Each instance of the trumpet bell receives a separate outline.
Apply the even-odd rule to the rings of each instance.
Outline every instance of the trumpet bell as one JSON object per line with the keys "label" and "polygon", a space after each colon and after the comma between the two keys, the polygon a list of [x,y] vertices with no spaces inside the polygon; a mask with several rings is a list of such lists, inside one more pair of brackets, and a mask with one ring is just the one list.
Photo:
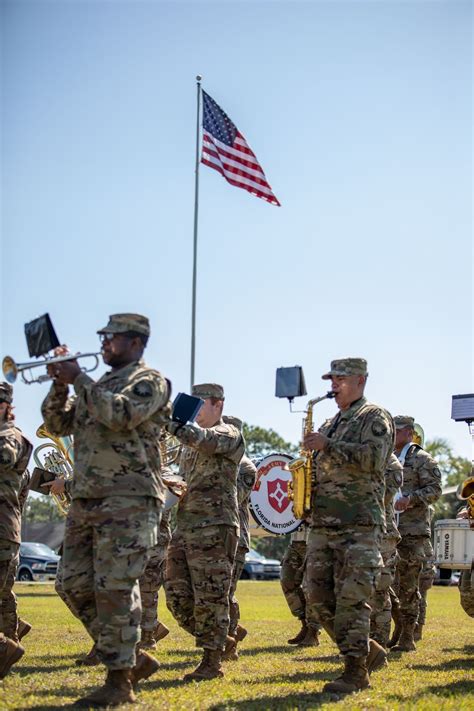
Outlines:
{"label": "trumpet bell", "polygon": [[8,383],[12,384],[16,381],[18,373],[18,368],[13,358],[9,356],[4,356],[2,363],[2,370],[5,378]]}

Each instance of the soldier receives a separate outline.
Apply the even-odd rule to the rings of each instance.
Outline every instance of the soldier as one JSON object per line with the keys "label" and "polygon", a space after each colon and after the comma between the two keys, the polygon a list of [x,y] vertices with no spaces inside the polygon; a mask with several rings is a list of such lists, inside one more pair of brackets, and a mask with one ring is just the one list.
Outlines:
{"label": "soldier", "polygon": [[[74,475],[71,492],[72,500],[66,521],[63,561],[63,587],[69,603],[97,646],[97,652],[108,671],[104,686],[78,702],[83,705],[112,706],[135,701],[132,686],[156,671],[159,663],[144,651],[134,652],[139,639],[141,608],[138,580],[145,567],[149,550],[156,544],[158,525],[164,500],[159,443],[161,427],[170,417],[169,383],[160,373],[147,367],[142,358],[150,332],[148,318],[137,314],[114,314],[100,331],[103,361],[113,368],[96,382],[81,370],[75,360],[51,364],[47,369],[54,382],[43,404],[42,410],[46,428],[57,436],[74,435]],[[68,399],[68,384],[73,384],[76,395]]]}
{"label": "soldier", "polygon": [[[434,552],[431,539],[427,538],[424,543],[424,551],[425,559],[423,562],[419,578],[419,591],[420,595],[419,606],[419,612],[417,621],[414,632],[414,641],[421,641],[423,634],[423,628],[426,622],[427,602],[427,594],[429,589],[433,586],[433,582],[436,574],[436,567],[434,561]],[[434,508],[430,506],[430,509]]]}
{"label": "soldier", "polygon": [[193,385],[192,394],[203,399],[204,403],[196,419],[196,423],[183,426],[178,423],[168,424],[168,430],[180,440],[184,446],[181,454],[179,470],[187,485],[187,490],[180,502],[177,514],[177,525],[169,548],[165,578],[165,590],[168,607],[179,624],[196,638],[196,645],[204,649],[202,660],[196,669],[184,677],[184,681],[209,679],[223,676],[221,660],[228,639],[229,617],[229,594],[233,565],[239,537],[239,520],[237,498],[237,471],[246,447],[240,429],[222,420],[224,393],[222,386],[215,384]]}
{"label": "soldier", "polygon": [[429,505],[435,503],[441,494],[441,473],[435,460],[417,444],[413,444],[414,418],[409,416],[398,416],[394,418],[396,431],[395,453],[403,466],[403,477],[402,496],[395,502],[395,510],[400,512],[398,528],[402,538],[398,546],[399,559],[398,566],[400,609],[402,625],[399,643],[392,647],[392,651],[408,652],[416,649],[414,634],[419,611],[419,578],[423,563],[426,559],[425,546],[431,535]]}
{"label": "soldier", "polygon": [[307,618],[307,601],[303,584],[306,560],[307,540],[309,529],[308,523],[304,521],[298,529],[291,534],[290,542],[283,559],[280,576],[281,587],[290,611],[301,623],[301,628],[296,636],[288,640],[288,644],[300,646],[319,646],[319,634],[321,627],[318,623]]}
{"label": "soldier", "polygon": [[18,428],[13,424],[14,418],[12,405],[13,389],[7,382],[0,382],[0,593],[2,620],[4,634],[0,634],[0,679],[7,675],[12,665],[18,661],[24,653],[24,649],[18,640],[18,623],[16,597],[12,591],[18,560],[21,536],[21,511],[23,502],[20,495],[24,480],[23,476],[32,452],[32,445]]}
{"label": "soldier", "polygon": [[322,425],[318,433],[308,433],[304,439],[304,449],[317,451],[315,493],[313,499],[312,527],[309,535],[306,567],[308,603],[344,656],[345,668],[341,677],[325,685],[324,692],[349,693],[369,687],[369,674],[387,663],[385,650],[374,640],[369,640],[371,602],[382,562],[379,550],[385,519],[384,510],[385,470],[393,448],[394,430],[391,415],[382,408],[367,401],[364,394],[367,377],[367,362],[361,358],[346,358],[331,362],[331,370],[321,377],[331,380],[339,413]]}
{"label": "soldier", "polygon": [[[237,495],[239,511],[240,536],[234,561],[229,597],[229,607],[230,621],[228,635],[231,639],[224,652],[223,660],[236,660],[238,656],[236,645],[246,637],[248,631],[240,623],[240,607],[235,594],[238,582],[240,579],[245,562],[245,557],[250,549],[249,508],[249,500],[256,478],[256,467],[248,457],[244,455],[240,464],[237,481]],[[241,430],[242,422],[236,418],[223,417],[224,421],[237,425]]]}
{"label": "soldier", "polygon": [[394,500],[401,487],[403,479],[403,468],[396,456],[392,452],[385,473],[385,495],[384,499],[386,523],[386,532],[384,532],[380,551],[382,555],[384,566],[376,586],[376,591],[372,603],[371,628],[371,638],[377,641],[382,647],[387,648],[389,640],[392,614],[392,605],[390,591],[394,582],[398,557],[397,545],[401,538],[396,523],[396,516],[394,508]]}

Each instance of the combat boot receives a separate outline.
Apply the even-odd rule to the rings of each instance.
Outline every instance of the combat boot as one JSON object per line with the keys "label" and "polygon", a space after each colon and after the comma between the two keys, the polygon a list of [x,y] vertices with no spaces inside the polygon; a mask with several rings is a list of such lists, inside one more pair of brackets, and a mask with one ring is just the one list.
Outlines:
{"label": "combat boot", "polygon": [[143,650],[139,649],[136,654],[136,663],[132,670],[131,669],[130,677],[133,688],[136,689],[139,681],[146,679],[158,670],[159,664],[157,660],[151,655]]}
{"label": "combat boot", "polygon": [[388,643],[388,648],[394,647],[399,641],[403,626],[403,621],[400,609],[399,603],[394,603],[392,600],[392,617],[395,623],[394,629],[390,640]]}
{"label": "combat boot", "polygon": [[208,680],[225,676],[224,675],[221,665],[221,660],[222,654],[221,650],[216,650],[204,649],[203,657],[197,668],[192,672],[187,674],[183,677],[183,681],[199,681]]}
{"label": "combat boot", "polygon": [[157,646],[153,630],[142,630],[141,634],[141,638],[139,644],[139,649],[156,649]]}
{"label": "combat boot", "polygon": [[422,640],[423,632],[423,628],[424,624],[416,623],[414,631],[414,641],[417,642]]}
{"label": "combat boot", "polygon": [[370,687],[369,677],[367,669],[365,657],[355,657],[347,655],[344,657],[345,667],[343,674],[332,682],[327,682],[323,688],[323,692],[343,694],[349,694]]}
{"label": "combat boot", "polygon": [[75,660],[75,664],[78,666],[95,666],[100,664],[100,660],[97,654],[96,644],[94,644],[89,652],[85,655],[83,655]]}
{"label": "combat boot", "polygon": [[238,624],[234,635],[233,635],[236,641],[240,642],[246,637],[248,633],[247,629],[242,626]]}
{"label": "combat boot", "polygon": [[85,707],[113,707],[129,703],[133,703],[137,700],[133,690],[130,675],[130,669],[122,669],[120,670],[109,670],[106,679],[105,684],[94,692],[87,696],[79,699],[75,702],[74,706]]}
{"label": "combat boot", "polygon": [[169,629],[163,624],[161,622],[157,622],[157,624],[154,629],[153,631],[153,635],[155,642],[159,642],[161,640],[169,634]]}
{"label": "combat boot", "polygon": [[12,666],[20,660],[25,651],[22,645],[8,638],[4,637],[0,642],[0,679],[3,679],[9,672]]}
{"label": "combat boot", "polygon": [[26,621],[19,619],[18,622],[18,630],[17,628],[18,639],[20,640],[30,632],[32,628],[32,625]]}
{"label": "combat boot", "polygon": [[226,645],[223,653],[222,654],[222,661],[234,661],[238,660],[237,642],[236,639],[228,635],[226,639]]}
{"label": "combat boot", "polygon": [[402,630],[398,644],[392,647],[391,652],[405,652],[416,651],[416,645],[414,639],[414,633],[415,623],[411,622],[411,623],[404,622]]}
{"label": "combat boot", "polygon": [[292,644],[296,645],[300,643],[306,636],[308,630],[308,626],[304,620],[301,620],[301,629],[298,634],[294,637],[288,640],[287,641],[288,644]]}
{"label": "combat boot", "polygon": [[366,663],[368,674],[370,674],[387,665],[387,654],[384,648],[376,641],[372,639],[369,639],[369,653],[367,657]]}
{"label": "combat boot", "polygon": [[300,647],[319,646],[319,633],[318,629],[310,625],[306,625],[306,633],[304,637],[298,642],[296,646]]}

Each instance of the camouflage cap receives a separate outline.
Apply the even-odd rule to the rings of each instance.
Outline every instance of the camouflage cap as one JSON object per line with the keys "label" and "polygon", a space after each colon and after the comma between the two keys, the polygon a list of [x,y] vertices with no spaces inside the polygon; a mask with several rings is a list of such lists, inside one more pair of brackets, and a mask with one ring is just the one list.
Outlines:
{"label": "camouflage cap", "polygon": [[204,384],[198,384],[192,386],[192,395],[204,399],[211,398],[211,397],[219,399],[224,401],[224,390],[222,386],[218,384],[212,383],[206,383]]}
{"label": "camouflage cap", "polygon": [[101,329],[97,331],[98,334],[135,332],[148,336],[150,335],[150,326],[148,318],[140,314],[126,313],[121,313],[119,314],[114,314],[109,317],[109,321],[107,325]]}
{"label": "camouflage cap", "polygon": [[362,358],[345,358],[331,361],[330,370],[329,372],[322,375],[322,379],[329,380],[332,376],[367,375],[367,361]]}
{"label": "camouflage cap", "polygon": [[414,429],[415,424],[415,420],[413,417],[409,416],[398,415],[393,418],[396,429],[402,429],[408,427]]}
{"label": "camouflage cap", "polygon": [[0,384],[0,401],[7,402],[5,403],[11,404],[13,399],[13,387],[8,383],[3,380]]}

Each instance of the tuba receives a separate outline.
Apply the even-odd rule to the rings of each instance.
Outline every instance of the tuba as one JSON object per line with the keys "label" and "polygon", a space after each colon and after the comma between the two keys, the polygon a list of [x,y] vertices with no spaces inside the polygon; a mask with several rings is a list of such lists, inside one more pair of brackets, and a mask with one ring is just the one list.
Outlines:
{"label": "tuba", "polygon": [[[68,437],[58,437],[49,432],[43,423],[36,431],[36,437],[43,439],[50,439],[52,442],[46,442],[36,447],[33,454],[36,465],[41,468],[54,474],[56,478],[62,478],[66,480],[72,479],[73,473],[72,438]],[[51,494],[59,510],[63,515],[67,514],[70,502],[66,494]],[[44,449],[43,460],[40,459],[39,455]]]}
{"label": "tuba", "polygon": [[294,514],[297,519],[303,519],[310,513],[311,509],[312,476],[313,462],[313,451],[305,450],[303,443],[305,436],[313,432],[313,408],[318,402],[335,397],[335,392],[329,391],[326,395],[315,398],[309,401],[306,410],[306,416],[303,420],[302,435],[302,443],[300,451],[300,457],[289,463],[288,467],[291,473],[292,479],[288,484],[288,498],[293,501],[293,510]]}
{"label": "tuba", "polygon": [[460,494],[459,498],[465,500],[467,508],[468,516],[471,528],[474,528],[474,475],[465,480],[462,484],[460,488]]}

